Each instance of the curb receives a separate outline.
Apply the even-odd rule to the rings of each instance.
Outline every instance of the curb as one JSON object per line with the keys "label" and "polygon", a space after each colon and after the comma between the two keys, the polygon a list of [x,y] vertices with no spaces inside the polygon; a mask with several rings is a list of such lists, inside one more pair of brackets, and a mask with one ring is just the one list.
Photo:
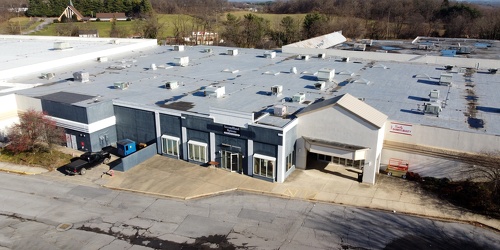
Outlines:
{"label": "curb", "polygon": [[1,169],[0,167],[0,170],[1,172],[12,173],[23,175],[33,175],[42,174],[40,173],[28,172],[15,170],[7,169]]}

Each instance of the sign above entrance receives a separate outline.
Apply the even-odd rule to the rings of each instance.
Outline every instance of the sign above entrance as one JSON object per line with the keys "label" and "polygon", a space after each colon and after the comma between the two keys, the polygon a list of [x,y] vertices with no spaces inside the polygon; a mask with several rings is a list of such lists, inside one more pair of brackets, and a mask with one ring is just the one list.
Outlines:
{"label": "sign above entrance", "polygon": [[412,125],[408,124],[404,124],[400,123],[391,122],[390,128],[390,132],[395,133],[407,135],[412,135]]}
{"label": "sign above entrance", "polygon": [[236,136],[240,136],[240,128],[235,126],[225,125],[223,125],[223,132],[224,134]]}

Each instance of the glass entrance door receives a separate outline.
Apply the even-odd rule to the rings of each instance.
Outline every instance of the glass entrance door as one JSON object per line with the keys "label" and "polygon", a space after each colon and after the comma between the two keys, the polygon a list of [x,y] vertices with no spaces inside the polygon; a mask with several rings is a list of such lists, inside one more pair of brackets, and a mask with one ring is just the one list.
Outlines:
{"label": "glass entrance door", "polygon": [[239,172],[241,171],[241,154],[228,151],[222,151],[221,168],[226,169],[230,171]]}

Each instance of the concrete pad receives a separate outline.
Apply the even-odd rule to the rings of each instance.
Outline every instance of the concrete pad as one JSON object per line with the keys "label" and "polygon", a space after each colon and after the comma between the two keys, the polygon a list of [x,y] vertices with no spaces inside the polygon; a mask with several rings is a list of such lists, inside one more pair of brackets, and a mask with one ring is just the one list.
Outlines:
{"label": "concrete pad", "polygon": [[381,188],[377,188],[377,189],[373,197],[377,199],[382,199],[386,200],[399,201],[402,195],[402,191],[398,189],[394,188],[395,189]]}
{"label": "concrete pad", "polygon": [[228,223],[215,220],[211,218],[194,215],[188,215],[175,231],[175,234],[188,237],[195,238],[212,235],[228,235],[233,227],[235,223]]}
{"label": "concrete pad", "polygon": [[357,183],[352,183],[347,193],[349,195],[359,196],[366,197],[370,197],[370,198],[374,197],[374,195],[377,189],[376,187],[369,185]]}
{"label": "concrete pad", "polygon": [[329,182],[331,183],[327,183],[323,188],[322,191],[332,193],[343,194],[347,194],[348,191],[353,183],[349,182],[348,183],[344,182]]}
{"label": "concrete pad", "polygon": [[264,222],[272,223],[276,216],[276,214],[265,212],[249,209],[243,208],[238,215],[238,218],[242,218],[254,220]]}
{"label": "concrete pad", "polygon": [[406,204],[402,202],[396,201],[387,201],[387,209],[399,212],[406,212]]}
{"label": "concrete pad", "polygon": [[407,203],[416,204],[422,204],[424,203],[424,199],[422,194],[416,194],[412,192],[404,191],[403,191],[399,200],[399,201]]}
{"label": "concrete pad", "polygon": [[335,200],[339,194],[324,192],[318,192],[314,198],[315,200],[329,202],[335,202]]}
{"label": "concrete pad", "polygon": [[388,210],[387,201],[386,199],[382,199],[374,198],[373,197],[372,202],[370,205],[371,208],[375,208],[379,209]]}
{"label": "concrete pad", "polygon": [[119,249],[127,250],[131,248],[132,246],[131,244],[125,241],[116,239],[107,245],[99,249],[102,250],[121,250]]}
{"label": "concrete pad", "polygon": [[246,190],[258,192],[271,192],[278,184],[261,180],[256,179],[252,178],[249,178],[242,183],[237,187],[243,190]]}

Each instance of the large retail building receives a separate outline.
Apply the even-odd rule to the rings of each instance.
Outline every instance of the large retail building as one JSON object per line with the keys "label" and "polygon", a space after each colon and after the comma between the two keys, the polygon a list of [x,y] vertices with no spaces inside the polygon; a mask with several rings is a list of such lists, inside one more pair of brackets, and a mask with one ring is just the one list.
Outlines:
{"label": "large retail building", "polygon": [[[6,36],[0,36],[0,48],[7,53],[0,61],[0,129],[4,132],[13,122],[17,122],[19,113],[32,109],[44,111],[66,130],[67,146],[84,151],[97,151],[125,138],[145,144],[150,152],[201,164],[213,164],[228,170],[276,182],[283,182],[295,168],[304,169],[314,161],[326,161],[363,170],[362,182],[374,184],[377,173],[394,157],[409,160],[415,168],[436,163],[440,168],[453,167],[458,161],[445,157],[455,152],[477,152],[499,150],[500,136],[500,76],[490,70],[498,66],[498,59],[484,59],[444,58],[439,56],[411,56],[387,53],[346,51],[314,47],[284,47],[283,52],[221,47],[158,46],[155,40]],[[120,170],[126,170],[135,164],[124,164]],[[443,158],[430,153],[439,149]],[[132,156],[139,163],[145,156]]]}

